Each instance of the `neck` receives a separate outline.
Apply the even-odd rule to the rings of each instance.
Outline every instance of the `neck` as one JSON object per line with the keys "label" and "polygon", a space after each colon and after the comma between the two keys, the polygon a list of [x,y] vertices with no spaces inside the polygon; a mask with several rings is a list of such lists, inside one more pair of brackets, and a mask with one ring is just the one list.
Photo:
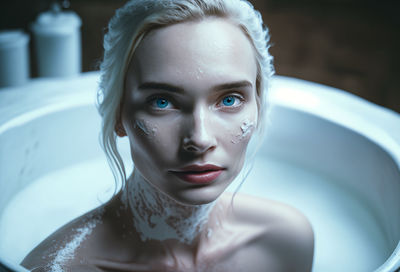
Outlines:
{"label": "neck", "polygon": [[172,239],[187,244],[192,244],[206,228],[208,216],[214,206],[214,202],[208,204],[198,205],[185,205],[178,202],[161,192],[146,181],[140,174],[135,172],[127,182],[127,186],[125,190],[125,198],[133,216],[133,223],[136,230],[139,234],[142,241],[153,240],[163,241]]}

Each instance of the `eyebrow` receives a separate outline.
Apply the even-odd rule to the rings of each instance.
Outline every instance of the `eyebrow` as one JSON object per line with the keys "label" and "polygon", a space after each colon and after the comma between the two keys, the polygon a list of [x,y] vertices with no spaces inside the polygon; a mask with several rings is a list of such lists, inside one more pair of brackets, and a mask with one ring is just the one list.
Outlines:
{"label": "eyebrow", "polygon": [[[166,83],[152,82],[147,82],[140,84],[138,87],[139,90],[162,90],[170,92],[174,92],[183,93],[185,92],[183,88]],[[250,82],[246,80],[241,80],[243,81],[238,81],[220,84],[213,87],[212,90],[216,92],[224,90],[228,90],[244,88],[252,87],[253,86]]]}
{"label": "eyebrow", "polygon": [[148,89],[157,90],[162,90],[170,92],[177,92],[182,93],[184,92],[183,88],[178,87],[170,84],[165,83],[151,82],[147,82],[140,84],[138,87],[139,90],[150,90]]}
{"label": "eyebrow", "polygon": [[213,87],[213,90],[216,91],[227,90],[245,88],[254,86],[250,82],[246,80],[242,80],[242,81],[231,82],[218,85]]}

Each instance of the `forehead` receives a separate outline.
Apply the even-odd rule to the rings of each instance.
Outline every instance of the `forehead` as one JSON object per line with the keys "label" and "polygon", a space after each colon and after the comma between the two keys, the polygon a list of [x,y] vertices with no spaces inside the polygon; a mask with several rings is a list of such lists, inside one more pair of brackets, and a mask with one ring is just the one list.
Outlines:
{"label": "forehead", "polygon": [[185,87],[199,83],[205,84],[206,82],[212,84],[224,83],[228,81],[247,80],[255,85],[257,69],[253,47],[247,37],[240,28],[228,20],[217,18],[211,18],[200,21],[180,23],[152,31],[143,39],[133,56],[126,78],[133,78],[137,84],[147,81],[162,82],[181,85]]}

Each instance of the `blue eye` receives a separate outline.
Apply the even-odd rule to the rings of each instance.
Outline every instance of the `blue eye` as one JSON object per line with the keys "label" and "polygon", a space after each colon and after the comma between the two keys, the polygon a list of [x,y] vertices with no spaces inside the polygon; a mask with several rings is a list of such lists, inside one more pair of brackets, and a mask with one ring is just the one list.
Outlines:
{"label": "blue eye", "polygon": [[231,106],[235,104],[235,102],[236,98],[233,96],[228,96],[224,98],[222,102],[224,106]]}
{"label": "blue eye", "polygon": [[154,99],[156,100],[154,101],[157,107],[160,108],[166,108],[169,104],[168,100],[167,100],[163,98],[156,98],[158,99]]}

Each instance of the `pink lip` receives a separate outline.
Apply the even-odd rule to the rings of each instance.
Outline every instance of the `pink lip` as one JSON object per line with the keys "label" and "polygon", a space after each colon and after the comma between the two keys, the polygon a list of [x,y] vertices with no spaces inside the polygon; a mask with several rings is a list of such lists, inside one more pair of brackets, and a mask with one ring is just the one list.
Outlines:
{"label": "pink lip", "polygon": [[207,165],[191,165],[178,170],[179,171],[170,171],[177,176],[181,179],[189,183],[196,184],[206,184],[210,183],[216,179],[217,179],[220,174],[224,171],[224,168],[215,165],[209,164],[205,164]]}

